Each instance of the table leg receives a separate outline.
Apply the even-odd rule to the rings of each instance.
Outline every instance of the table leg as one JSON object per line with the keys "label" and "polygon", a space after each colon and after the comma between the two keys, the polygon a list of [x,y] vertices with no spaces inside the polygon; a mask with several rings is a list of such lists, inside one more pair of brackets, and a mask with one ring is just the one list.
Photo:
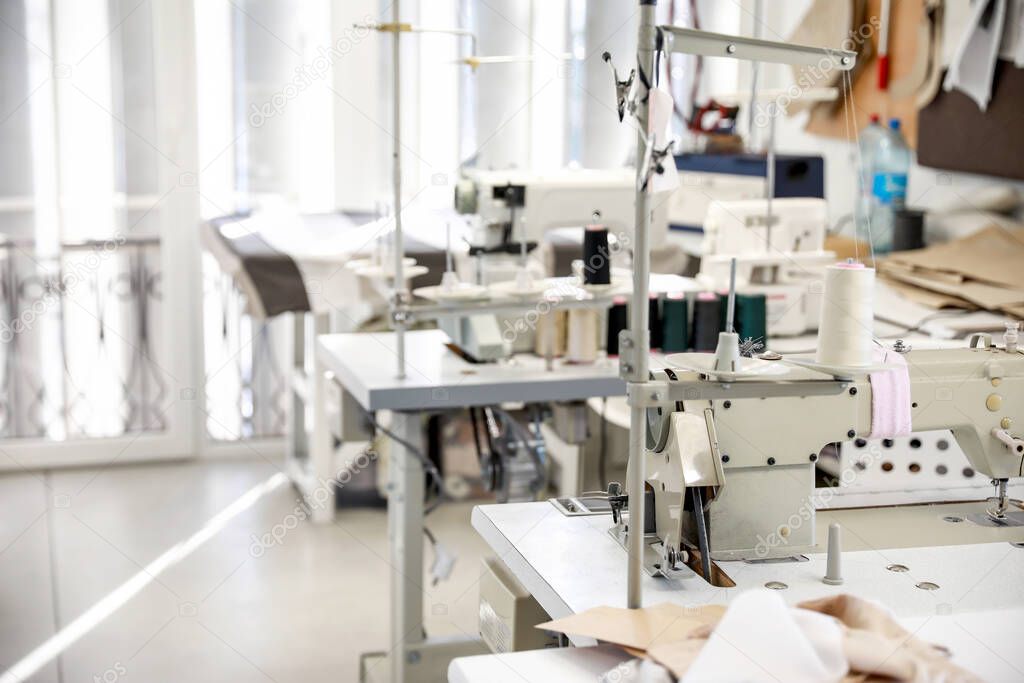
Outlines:
{"label": "table leg", "polygon": [[[391,643],[392,647],[391,668],[392,683],[402,683],[413,678],[407,676],[407,648],[424,640],[423,619],[423,561],[424,469],[419,459],[400,443],[391,441],[389,468],[388,517],[391,570]],[[395,412],[392,418],[391,429],[399,438],[422,451],[422,431],[419,413]]]}

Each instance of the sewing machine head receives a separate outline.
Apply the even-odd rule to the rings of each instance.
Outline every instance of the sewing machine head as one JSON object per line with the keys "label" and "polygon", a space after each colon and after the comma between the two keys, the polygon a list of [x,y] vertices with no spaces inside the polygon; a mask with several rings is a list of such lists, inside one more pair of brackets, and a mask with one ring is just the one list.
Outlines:
{"label": "sewing machine head", "polygon": [[731,262],[736,259],[736,290],[742,294],[764,294],[768,305],[767,324],[769,335],[774,337],[796,335],[817,329],[824,267],[835,261],[835,253],[824,249],[828,218],[826,201],[818,198],[778,198],[772,200],[770,209],[766,199],[752,199],[711,202],[704,224],[703,255],[697,281],[710,290],[719,291],[728,287]]}
{"label": "sewing machine head", "polygon": [[[582,226],[591,222],[596,213],[612,235],[624,235],[631,240],[635,216],[635,172],[630,169],[575,169],[544,173],[536,173],[514,170],[490,170],[466,169],[456,188],[455,207],[461,214],[476,214],[479,218],[470,240],[471,247],[479,253],[517,251],[524,234],[528,245],[542,242],[547,231],[558,228]],[[667,231],[666,209],[662,206],[655,210],[651,233],[652,242],[656,245],[662,241]]]}
{"label": "sewing machine head", "polygon": [[[872,403],[880,399],[867,376],[845,379],[829,377],[808,368],[792,367],[780,374],[725,382],[694,372],[662,371],[668,395],[684,398],[666,407],[650,407],[645,469],[650,499],[654,501],[654,531],[662,545],[661,558],[700,548],[703,536],[714,560],[759,560],[795,556],[815,546],[815,463],[822,448],[829,444],[871,435],[882,438],[873,422],[886,419]],[[898,355],[905,361],[910,395],[897,395],[895,400],[908,402],[914,430],[950,429],[975,471],[994,480],[1002,496],[988,513],[1002,525],[1024,525],[1024,514],[1005,500],[1005,480],[1021,476],[1024,450],[1024,355],[1010,338],[1000,347],[987,335],[975,335],[963,349],[911,350],[904,347]],[[693,511],[704,507],[703,517]]]}

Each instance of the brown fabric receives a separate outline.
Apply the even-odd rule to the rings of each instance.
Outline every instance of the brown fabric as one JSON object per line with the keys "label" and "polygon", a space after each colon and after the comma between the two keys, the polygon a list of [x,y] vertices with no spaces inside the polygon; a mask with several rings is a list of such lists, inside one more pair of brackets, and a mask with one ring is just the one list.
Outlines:
{"label": "brown fabric", "polygon": [[242,290],[257,301],[248,302],[248,312],[256,317],[267,318],[288,312],[305,312],[311,309],[301,272],[291,257],[276,250],[257,233],[245,233],[236,238],[226,237],[222,229],[227,226],[245,220],[247,215],[235,215],[215,219],[210,222],[206,234],[208,248],[219,260],[228,259],[235,265],[227,268],[231,276],[244,283]]}
{"label": "brown fabric", "polygon": [[922,166],[1018,179],[1024,179],[1024,126],[1020,125],[1024,104],[1024,69],[1017,68],[1010,62],[999,60],[996,65],[990,102],[986,111],[981,111],[973,100],[962,92],[940,90],[930,104],[919,112],[918,119],[918,163]]}

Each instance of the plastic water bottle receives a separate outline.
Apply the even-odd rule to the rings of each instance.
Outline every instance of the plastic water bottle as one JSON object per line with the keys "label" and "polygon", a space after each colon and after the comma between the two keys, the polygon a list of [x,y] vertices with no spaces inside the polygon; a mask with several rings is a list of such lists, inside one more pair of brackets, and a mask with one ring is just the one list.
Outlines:
{"label": "plastic water bottle", "polygon": [[907,180],[911,161],[911,153],[900,131],[900,121],[894,118],[890,120],[889,129],[885,135],[879,139],[873,159],[872,205],[870,229],[875,252],[885,253],[891,250],[893,239],[893,217],[895,212],[906,207]]}
{"label": "plastic water bottle", "polygon": [[859,132],[859,158],[858,181],[859,192],[858,199],[855,209],[856,235],[865,237],[869,234],[868,229],[869,219],[872,208],[872,193],[874,170],[874,159],[880,139],[888,134],[886,130],[881,124],[879,114],[872,114],[868,125]]}

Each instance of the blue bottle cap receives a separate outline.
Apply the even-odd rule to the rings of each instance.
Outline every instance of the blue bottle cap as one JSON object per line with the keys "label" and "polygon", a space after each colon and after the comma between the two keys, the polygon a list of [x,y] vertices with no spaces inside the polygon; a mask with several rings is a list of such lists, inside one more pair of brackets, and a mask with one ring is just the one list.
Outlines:
{"label": "blue bottle cap", "polygon": [[901,126],[900,119],[896,118],[891,118],[889,121],[889,125],[890,129],[895,130],[899,130]]}

